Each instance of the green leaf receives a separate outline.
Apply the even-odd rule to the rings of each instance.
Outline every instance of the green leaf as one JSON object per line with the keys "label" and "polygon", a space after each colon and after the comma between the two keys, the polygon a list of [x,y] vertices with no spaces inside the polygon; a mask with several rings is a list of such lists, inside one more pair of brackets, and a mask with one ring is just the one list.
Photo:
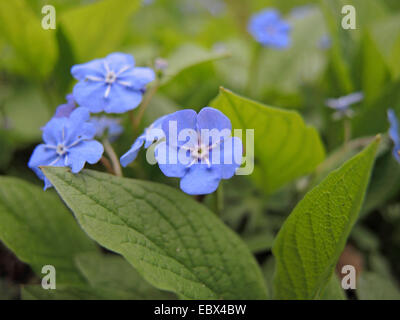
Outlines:
{"label": "green leaf", "polygon": [[371,183],[368,189],[365,202],[360,216],[362,216],[381,206],[386,202],[397,195],[400,189],[400,168],[399,164],[395,159],[391,151],[378,158],[371,178]]}
{"label": "green leaf", "polygon": [[277,263],[277,271],[274,281],[274,291],[277,299],[313,299],[318,297],[331,276],[337,261],[343,249],[349,234],[356,220],[364,198],[380,139],[379,137],[360,153],[348,161],[339,169],[333,172],[316,187],[309,192],[293,211],[283,225],[274,243],[273,250]]}
{"label": "green leaf", "polygon": [[[320,137],[315,129],[306,125],[300,115],[296,112],[267,106],[237,95],[228,90],[221,88],[219,95],[211,102],[211,106],[220,110],[231,119],[233,128],[238,129],[254,129],[254,144],[255,166],[254,171],[251,176],[267,193],[272,193],[287,183],[301,176],[312,172],[320,162],[324,159],[325,153]],[[248,147],[247,153],[251,152]]]}
{"label": "green leaf", "polygon": [[41,132],[40,128],[45,125],[51,116],[50,112],[46,107],[45,103],[38,91],[33,88],[25,88],[25,91],[20,88],[5,101],[4,112],[10,123],[10,127],[9,132],[13,134],[18,142],[25,143],[31,143],[39,141],[41,138]]}
{"label": "green leaf", "polygon": [[336,274],[333,274],[325,288],[322,291],[322,293],[320,299],[323,300],[346,300],[346,297],[344,292],[341,286],[340,280],[338,278]]}
{"label": "green leaf", "polygon": [[358,280],[356,292],[359,299],[362,300],[400,300],[400,292],[394,281],[390,281],[390,280],[376,273],[368,272],[363,272]]}
{"label": "green leaf", "polygon": [[[269,91],[273,88],[279,91],[290,92],[298,92],[300,87],[305,85],[305,83],[312,83],[320,77],[326,66],[326,53],[318,46],[322,36],[326,35],[326,28],[323,15],[318,8],[311,8],[304,19],[289,18],[289,21],[292,26],[291,45],[287,50],[271,50],[263,49],[260,55],[260,59],[257,68],[259,70],[255,79],[250,79],[254,88],[251,92],[256,92],[256,97],[261,97],[267,87]],[[263,70],[269,70],[265,73]]]}
{"label": "green leaf", "polygon": [[108,291],[107,299],[138,299],[142,300],[153,299],[172,299],[173,295],[156,289],[143,280],[141,276],[135,271],[129,263],[120,256],[114,255],[104,255],[97,253],[85,253],[79,254],[76,258],[76,262],[79,269],[96,292]]}
{"label": "green leaf", "polygon": [[19,259],[31,265],[35,272],[40,276],[43,265],[53,265],[56,269],[57,283],[81,283],[83,279],[76,267],[74,259],[77,253],[96,250],[94,244],[79,228],[70,213],[53,192],[44,192],[41,188],[16,178],[0,176],[0,238],[16,255]]}
{"label": "green leaf", "polygon": [[21,290],[21,298],[24,300],[93,300],[106,299],[93,289],[86,286],[72,286],[58,285],[57,283],[56,290],[47,290],[43,289],[40,285],[33,285],[23,286]]}
{"label": "green leaf", "polygon": [[124,256],[148,282],[160,289],[175,292],[181,297],[195,299],[266,299],[266,290],[259,267],[244,243],[209,210],[180,191],[164,185],[144,181],[121,178],[85,169],[80,175],[74,175],[64,168],[46,167],[42,170],[53,184],[65,203],[71,208],[83,229],[94,239],[103,246]]}
{"label": "green leaf", "polygon": [[185,70],[198,65],[228,57],[229,53],[225,51],[209,51],[197,45],[191,44],[185,44],[180,47],[167,59],[168,65],[161,83],[163,85],[167,83],[180,73]]}
{"label": "green leaf", "polygon": [[46,30],[42,28],[40,20],[29,6],[24,0],[16,0],[12,1],[0,1],[0,30],[7,43],[11,45],[12,50],[11,55],[3,58],[9,62],[3,64],[20,73],[41,79],[48,75],[54,66],[58,54],[55,37],[55,30]]}
{"label": "green leaf", "polygon": [[139,0],[133,0],[129,1],[123,0],[103,0],[90,4],[76,7],[66,11],[61,14],[60,19],[64,32],[71,44],[78,62],[84,62],[90,59],[96,58],[100,58],[114,51],[121,42],[128,28],[127,24],[130,17],[139,5]]}

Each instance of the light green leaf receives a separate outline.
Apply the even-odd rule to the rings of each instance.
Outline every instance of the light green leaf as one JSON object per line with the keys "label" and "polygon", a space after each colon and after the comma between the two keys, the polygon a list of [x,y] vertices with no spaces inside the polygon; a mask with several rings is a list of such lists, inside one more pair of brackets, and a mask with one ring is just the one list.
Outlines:
{"label": "light green leaf", "polygon": [[348,161],[339,169],[333,172],[316,187],[310,191],[292,212],[282,227],[274,243],[273,250],[277,263],[277,271],[274,281],[274,291],[277,299],[313,299],[318,297],[331,276],[337,261],[343,249],[349,234],[356,220],[363,201],[380,139],[378,138],[363,151]]}
{"label": "light green leaf", "polygon": [[45,125],[51,116],[50,112],[46,107],[46,105],[43,99],[40,95],[38,91],[33,88],[26,88],[22,91],[21,87],[19,92],[14,92],[5,102],[4,111],[10,124],[9,132],[13,134],[18,142],[25,143],[30,143],[39,141],[41,138],[41,132],[40,128]]}
{"label": "light green leaf", "polygon": [[71,208],[83,229],[94,239],[103,246],[124,256],[148,282],[160,289],[175,292],[181,297],[195,299],[266,299],[266,290],[259,267],[244,243],[208,209],[181,192],[168,186],[150,182],[121,178],[85,169],[80,175],[74,175],[64,168],[44,167],[43,171],[53,184],[65,203]]}
{"label": "light green leaf", "polygon": [[298,92],[300,86],[306,83],[311,83],[319,78],[325,69],[326,63],[326,54],[319,46],[321,38],[326,35],[326,28],[323,15],[318,8],[310,8],[307,16],[302,19],[291,18],[288,20],[292,26],[291,43],[290,47],[286,50],[272,50],[262,49],[257,67],[258,71],[255,79],[250,79],[251,82],[257,97],[260,97],[265,89],[271,90],[273,88],[279,91],[290,92]]}
{"label": "light green leaf", "polygon": [[396,78],[400,75],[400,69],[398,66],[398,61],[400,58],[400,14],[398,13],[378,22],[371,26],[371,35],[377,44],[379,49],[381,53],[385,58],[393,77]]}
{"label": "light green leaf", "polygon": [[0,30],[2,35],[13,50],[11,54],[5,58],[8,62],[3,64],[20,73],[40,79],[45,77],[51,71],[55,64],[58,52],[55,37],[55,30],[46,30],[42,28],[40,19],[35,14],[25,0],[14,0],[12,1],[0,1]]}
{"label": "light green leaf", "polygon": [[108,299],[138,299],[142,300],[153,299],[172,299],[173,295],[156,289],[143,280],[141,276],[135,271],[129,263],[120,256],[114,255],[104,255],[97,253],[86,253],[80,254],[76,257],[76,262],[79,269],[86,278],[95,291],[109,291]]}
{"label": "light green leaf", "polygon": [[129,19],[132,14],[139,6],[139,0],[102,0],[94,3],[76,7],[66,11],[61,14],[60,19],[63,29],[73,48],[78,62],[85,62],[90,59],[96,58],[100,58],[116,50],[117,46],[121,43],[125,33],[129,28],[127,25]]}
{"label": "light green leaf", "polygon": [[301,176],[312,172],[320,162],[324,159],[325,153],[320,137],[315,129],[306,125],[300,115],[296,112],[267,106],[237,95],[228,90],[221,88],[219,95],[211,102],[211,106],[220,110],[231,119],[233,128],[238,129],[254,129],[254,143],[255,165],[254,171],[251,176],[267,193],[272,193],[287,183]]}
{"label": "light green leaf", "polygon": [[381,206],[386,202],[397,195],[400,189],[400,168],[399,164],[395,159],[391,151],[378,158],[372,175],[371,182],[367,193],[366,200],[361,213],[362,216]]}
{"label": "light green leaf", "polygon": [[43,265],[52,265],[56,268],[57,284],[66,283],[81,283],[83,279],[76,267],[74,259],[77,253],[95,251],[95,245],[78,227],[71,214],[53,192],[44,192],[41,188],[16,178],[0,176],[0,238],[16,255],[19,259],[31,265],[35,272],[40,276]]}
{"label": "light green leaf", "polygon": [[326,286],[322,291],[322,293],[320,299],[323,300],[346,300],[346,297],[341,285],[340,281],[336,274],[333,274],[328,282]]}
{"label": "light green leaf", "polygon": [[170,81],[181,72],[194,66],[228,57],[229,53],[226,51],[209,51],[197,45],[191,44],[185,44],[180,47],[167,59],[168,65],[163,78],[160,82],[164,85]]}
{"label": "light green leaf", "polygon": [[359,299],[362,300],[400,300],[400,291],[395,282],[376,273],[368,272],[363,272],[358,280],[356,292]]}

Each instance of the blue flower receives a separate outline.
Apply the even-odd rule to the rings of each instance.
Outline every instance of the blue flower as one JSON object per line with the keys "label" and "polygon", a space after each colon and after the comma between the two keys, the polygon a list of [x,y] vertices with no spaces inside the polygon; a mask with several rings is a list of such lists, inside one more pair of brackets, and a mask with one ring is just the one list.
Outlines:
{"label": "blue flower", "polygon": [[135,160],[139,152],[142,147],[147,148],[156,141],[159,141],[165,137],[165,135],[161,128],[161,125],[166,116],[163,116],[152,123],[149,127],[145,129],[144,133],[139,136],[135,141],[131,147],[128,152],[127,152],[120,158],[120,162],[123,167],[126,167],[127,165]]}
{"label": "blue flower", "polygon": [[265,9],[259,13],[252,16],[249,22],[248,26],[248,30],[251,35],[255,38],[255,40],[264,46],[280,49],[287,48],[290,44],[290,33],[291,27],[286,21],[282,20],[280,15],[278,11],[273,9]]}
{"label": "blue flower", "polygon": [[351,105],[359,102],[363,100],[364,96],[362,92],[357,92],[335,99],[331,98],[326,100],[326,105],[336,111],[333,115],[334,120],[338,120],[344,117],[352,117],[354,114],[353,110],[349,108]]}
{"label": "blue flower", "polygon": [[180,188],[186,193],[194,195],[213,193],[217,188],[221,179],[229,179],[234,175],[242,160],[242,143],[240,139],[231,136],[231,122],[221,111],[206,106],[198,114],[193,110],[189,109],[178,111],[166,117],[161,124],[167,138],[157,145],[155,151],[155,157],[162,172],[167,176],[180,178]]}
{"label": "blue flower", "polygon": [[143,94],[147,84],[155,79],[155,74],[152,69],[144,67],[135,67],[135,62],[133,56],[121,53],[113,53],[102,59],[96,59],[87,63],[73,66],[71,70],[72,75],[79,81],[75,86],[73,90],[73,94],[76,101],[80,106],[88,108],[93,113],[103,112],[110,113],[122,113],[135,108],[141,103]]}
{"label": "blue flower", "polygon": [[97,141],[93,140],[96,132],[94,125],[88,122],[90,116],[89,111],[85,108],[78,108],[73,111],[69,117],[53,118],[44,126],[42,136],[44,143],[39,145],[35,148],[29,161],[28,165],[37,175],[41,179],[45,182],[45,190],[52,185],[41,171],[39,167],[44,166],[70,167],[73,173],[77,173],[82,170],[86,162],[93,164],[98,162],[102,156],[104,150],[102,144]]}
{"label": "blue flower", "polygon": [[67,103],[59,105],[56,110],[54,117],[57,118],[65,117],[69,117],[73,110],[77,107],[75,101],[75,100],[72,94],[68,94],[66,97]]}
{"label": "blue flower", "polygon": [[389,109],[387,113],[390,126],[389,131],[389,135],[394,144],[394,147],[392,153],[396,160],[400,163],[400,153],[399,155],[400,150],[400,146],[399,127],[398,120],[393,109]]}
{"label": "blue flower", "polygon": [[123,132],[123,128],[120,123],[121,119],[107,117],[107,116],[96,117],[92,116],[89,122],[91,123],[95,126],[96,130],[96,137],[101,138],[105,136],[103,135],[106,135],[108,140],[112,142],[113,141]]}

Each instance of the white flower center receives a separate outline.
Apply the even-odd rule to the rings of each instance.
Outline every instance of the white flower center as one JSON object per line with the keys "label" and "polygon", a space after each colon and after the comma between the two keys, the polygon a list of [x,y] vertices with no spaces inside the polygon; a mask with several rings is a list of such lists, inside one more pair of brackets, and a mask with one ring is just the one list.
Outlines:
{"label": "white flower center", "polygon": [[59,156],[63,156],[67,151],[67,148],[63,145],[65,144],[58,144],[56,148],[56,152]]}
{"label": "white flower center", "polygon": [[203,145],[205,144],[199,144],[201,145],[197,145],[190,149],[191,156],[193,159],[200,160],[205,160],[209,158],[209,146]]}
{"label": "white flower center", "polygon": [[117,78],[117,75],[113,72],[115,71],[108,71],[105,78],[105,82],[108,84],[111,84],[115,82]]}

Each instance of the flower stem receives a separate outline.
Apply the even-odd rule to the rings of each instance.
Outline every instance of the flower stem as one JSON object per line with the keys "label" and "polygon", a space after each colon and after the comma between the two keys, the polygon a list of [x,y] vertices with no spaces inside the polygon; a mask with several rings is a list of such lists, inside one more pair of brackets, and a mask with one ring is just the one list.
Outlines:
{"label": "flower stem", "polygon": [[158,89],[160,85],[160,83],[159,79],[156,79],[154,84],[146,94],[139,108],[136,118],[133,118],[131,115],[131,119],[133,126],[134,130],[137,132],[145,111],[147,108],[152,98]]}
{"label": "flower stem", "polygon": [[115,176],[121,177],[123,176],[121,167],[117,156],[108,139],[104,139],[103,142],[103,144],[105,151],[109,157],[111,161],[113,172]]}
{"label": "flower stem", "polygon": [[344,144],[345,146],[348,145],[349,141],[351,140],[351,123],[350,119],[346,118],[344,120]]}
{"label": "flower stem", "polygon": [[110,161],[109,160],[109,159],[103,156],[100,160],[103,165],[108,173],[114,174],[114,171]]}

